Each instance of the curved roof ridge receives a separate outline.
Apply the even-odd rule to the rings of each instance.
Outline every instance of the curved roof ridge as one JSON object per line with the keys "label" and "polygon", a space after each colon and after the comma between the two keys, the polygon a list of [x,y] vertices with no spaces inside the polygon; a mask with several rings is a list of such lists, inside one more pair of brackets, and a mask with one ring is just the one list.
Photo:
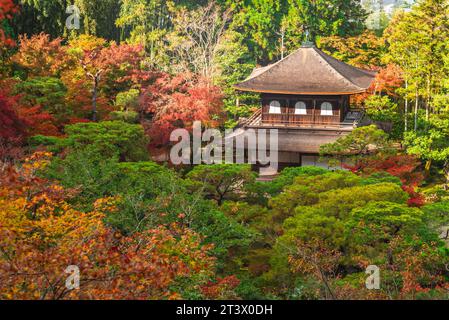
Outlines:
{"label": "curved roof ridge", "polygon": [[357,67],[353,67],[360,71],[366,74],[367,75],[371,76],[375,76],[377,73],[378,72],[374,70],[370,70]]}
{"label": "curved roof ridge", "polygon": [[[361,87],[360,86],[349,79],[345,76],[338,70],[334,67],[336,66],[331,65],[327,59],[328,57],[336,61],[334,62],[340,63],[342,62],[326,54],[314,46],[314,51],[329,67],[330,71],[335,73],[338,75],[351,85],[353,85],[361,90],[365,89]],[[358,68],[348,65],[348,66],[358,70],[363,71]]]}
{"label": "curved roof ridge", "polygon": [[[337,72],[341,74],[340,68],[346,69],[346,71],[353,72],[358,72],[365,76],[372,78],[370,77],[375,77],[377,73],[378,72],[367,70],[353,66],[341,61],[330,55],[329,55],[318,49],[315,51]],[[363,89],[364,90],[368,89],[353,81],[352,78],[344,76],[345,80],[346,79],[359,88]],[[369,84],[368,86],[365,87],[369,87]],[[331,60],[332,64],[330,62]]]}
{"label": "curved roof ridge", "polygon": [[270,70],[278,65],[282,62],[286,60],[296,53],[299,52],[299,48],[282,59],[274,63],[258,68],[256,68],[253,72],[248,78],[243,81],[244,82],[255,79],[256,78],[262,75],[266,72],[270,71]]}

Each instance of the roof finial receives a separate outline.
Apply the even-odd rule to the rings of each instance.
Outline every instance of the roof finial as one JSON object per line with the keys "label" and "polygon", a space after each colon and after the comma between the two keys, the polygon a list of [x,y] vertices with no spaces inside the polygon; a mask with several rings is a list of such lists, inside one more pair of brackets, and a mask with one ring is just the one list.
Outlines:
{"label": "roof finial", "polygon": [[304,35],[305,33],[305,39],[302,44],[301,46],[304,47],[313,47],[314,45],[314,43],[310,41],[309,40],[310,33],[308,29],[309,28],[305,28]]}

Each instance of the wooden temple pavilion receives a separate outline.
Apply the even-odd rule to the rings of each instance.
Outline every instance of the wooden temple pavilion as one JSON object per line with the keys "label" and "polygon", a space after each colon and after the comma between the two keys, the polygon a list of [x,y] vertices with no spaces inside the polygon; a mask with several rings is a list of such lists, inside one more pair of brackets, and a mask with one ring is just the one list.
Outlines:
{"label": "wooden temple pavilion", "polygon": [[261,93],[261,108],[243,124],[243,129],[278,129],[279,139],[279,163],[280,167],[305,165],[328,166],[319,162],[318,154],[321,145],[335,141],[340,137],[349,133],[358,126],[363,125],[364,111],[350,109],[350,97],[367,91],[374,80],[375,73],[354,67],[340,61],[322,52],[313,45],[306,44],[288,56],[276,63],[265,67],[255,69],[249,77],[241,83],[234,87],[241,91]]}

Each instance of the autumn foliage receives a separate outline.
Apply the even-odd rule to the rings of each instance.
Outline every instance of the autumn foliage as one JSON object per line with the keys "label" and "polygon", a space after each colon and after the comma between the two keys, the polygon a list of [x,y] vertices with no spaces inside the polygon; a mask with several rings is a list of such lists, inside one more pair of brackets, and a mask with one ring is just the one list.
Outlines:
{"label": "autumn foliage", "polygon": [[29,106],[23,105],[20,101],[20,95],[13,95],[11,92],[11,82],[2,82],[3,88],[0,89],[0,159],[11,158],[16,158],[21,152],[21,146],[27,137],[38,134],[59,135],[58,130],[53,124],[53,118],[50,114],[43,112],[41,106]]}
{"label": "autumn foliage", "polygon": [[40,134],[53,135],[58,135],[59,131],[55,125],[55,120],[53,116],[43,110],[41,105],[26,104],[21,101],[22,94],[17,94],[13,93],[14,81],[5,81],[0,93],[4,98],[7,104],[14,110],[21,121],[23,126],[20,130],[28,136]]}
{"label": "autumn foliage", "polygon": [[[92,212],[79,212],[66,201],[77,191],[64,189],[53,182],[40,178],[36,173],[47,165],[51,155],[47,153],[37,153],[25,161],[21,167],[9,167],[1,173],[0,206],[0,299],[172,299],[181,298],[180,294],[170,290],[170,285],[175,285],[177,280],[183,277],[198,278],[197,285],[212,275],[214,259],[207,255],[209,248],[200,244],[201,238],[190,230],[174,225],[164,225],[138,233],[123,235],[107,226],[103,221],[105,214],[114,214],[116,207],[114,198],[97,199]],[[69,275],[65,273],[66,267],[74,265],[80,268],[81,275],[80,290],[67,290],[65,280]]]}
{"label": "autumn foliage", "polygon": [[421,163],[415,156],[411,155],[398,154],[396,155],[380,155],[375,157],[359,159],[355,165],[345,165],[346,168],[354,172],[358,172],[364,175],[368,175],[380,172],[386,172],[400,179],[403,184],[402,189],[410,194],[409,205],[419,207],[425,204],[424,196],[417,192],[416,193],[416,188],[420,185],[424,178],[424,176],[419,169]]}
{"label": "autumn foliage", "polygon": [[403,70],[396,65],[392,64],[388,64],[385,68],[380,69],[376,76],[376,79],[373,85],[374,87],[374,91],[380,93],[384,93],[388,95],[393,97],[397,97],[396,90],[399,88],[401,88],[404,82],[403,77]]}
{"label": "autumn foliage", "polygon": [[218,278],[215,282],[210,282],[206,285],[202,287],[202,292],[205,297],[212,300],[235,299],[237,298],[234,289],[237,288],[240,283],[240,281],[236,276],[232,275],[227,277],[222,278]]}
{"label": "autumn foliage", "polygon": [[[13,15],[17,13],[19,9],[15,3],[11,0],[0,0],[0,25],[4,20],[8,20],[12,19]],[[0,48],[9,47],[11,47],[15,45],[15,41],[10,38],[0,26]]]}
{"label": "autumn foliage", "polygon": [[48,34],[41,33],[30,37],[24,35],[19,37],[19,42],[20,44],[18,52],[13,57],[13,61],[26,69],[29,76],[50,76],[55,75],[60,72],[67,60],[66,52],[62,46],[62,39],[58,38],[52,40]]}
{"label": "autumn foliage", "polygon": [[151,126],[148,126],[148,133],[152,138],[152,144],[156,146],[169,142],[170,133],[177,128],[192,129],[193,121],[201,121],[204,126],[215,127],[222,123],[222,95],[219,88],[210,84],[206,79],[188,74],[182,74],[174,77],[164,74],[155,81],[155,83],[147,87],[143,93],[141,112],[152,118]]}
{"label": "autumn foliage", "polygon": [[[449,2],[445,0],[420,0],[406,10],[400,0],[384,11],[379,1],[327,0],[245,1],[79,0],[0,0],[0,300],[84,300],[133,299],[140,300],[203,300],[448,299],[449,288],[449,75]],[[284,126],[259,120],[260,128],[279,128],[285,135],[302,131],[305,141],[296,141],[310,151],[303,154],[283,144],[278,175],[257,179],[254,170],[262,164],[175,165],[169,161],[170,137],[177,128],[193,133],[211,128],[245,130],[257,127],[261,100],[281,102],[281,118],[288,121],[298,100],[309,101],[303,120]],[[341,63],[325,58],[337,72],[350,73],[342,63],[358,68],[366,75],[354,80],[358,93],[315,90],[325,79],[298,94],[278,93],[286,79],[270,79],[270,68],[300,47],[315,46]],[[254,69],[265,70],[266,93],[240,91],[238,86]],[[382,274],[378,290],[367,290],[367,266],[377,266]],[[81,16],[79,29],[69,31],[67,4],[78,6]],[[333,105],[332,112],[315,116],[325,99]],[[309,135],[321,146],[320,154],[308,141]]]}
{"label": "autumn foliage", "polygon": [[1,126],[0,135],[1,139],[7,140],[22,136],[24,133],[24,124],[17,111],[13,106],[17,103],[14,98],[8,96],[3,89],[0,93],[0,128]]}

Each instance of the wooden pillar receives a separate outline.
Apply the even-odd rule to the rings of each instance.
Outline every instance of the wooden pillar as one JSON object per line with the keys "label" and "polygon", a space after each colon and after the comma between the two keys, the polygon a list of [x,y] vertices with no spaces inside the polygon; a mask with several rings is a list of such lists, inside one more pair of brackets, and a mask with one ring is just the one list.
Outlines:
{"label": "wooden pillar", "polygon": [[340,122],[343,122],[345,113],[346,113],[344,103],[344,96],[342,96],[344,95],[340,96],[339,103]]}

